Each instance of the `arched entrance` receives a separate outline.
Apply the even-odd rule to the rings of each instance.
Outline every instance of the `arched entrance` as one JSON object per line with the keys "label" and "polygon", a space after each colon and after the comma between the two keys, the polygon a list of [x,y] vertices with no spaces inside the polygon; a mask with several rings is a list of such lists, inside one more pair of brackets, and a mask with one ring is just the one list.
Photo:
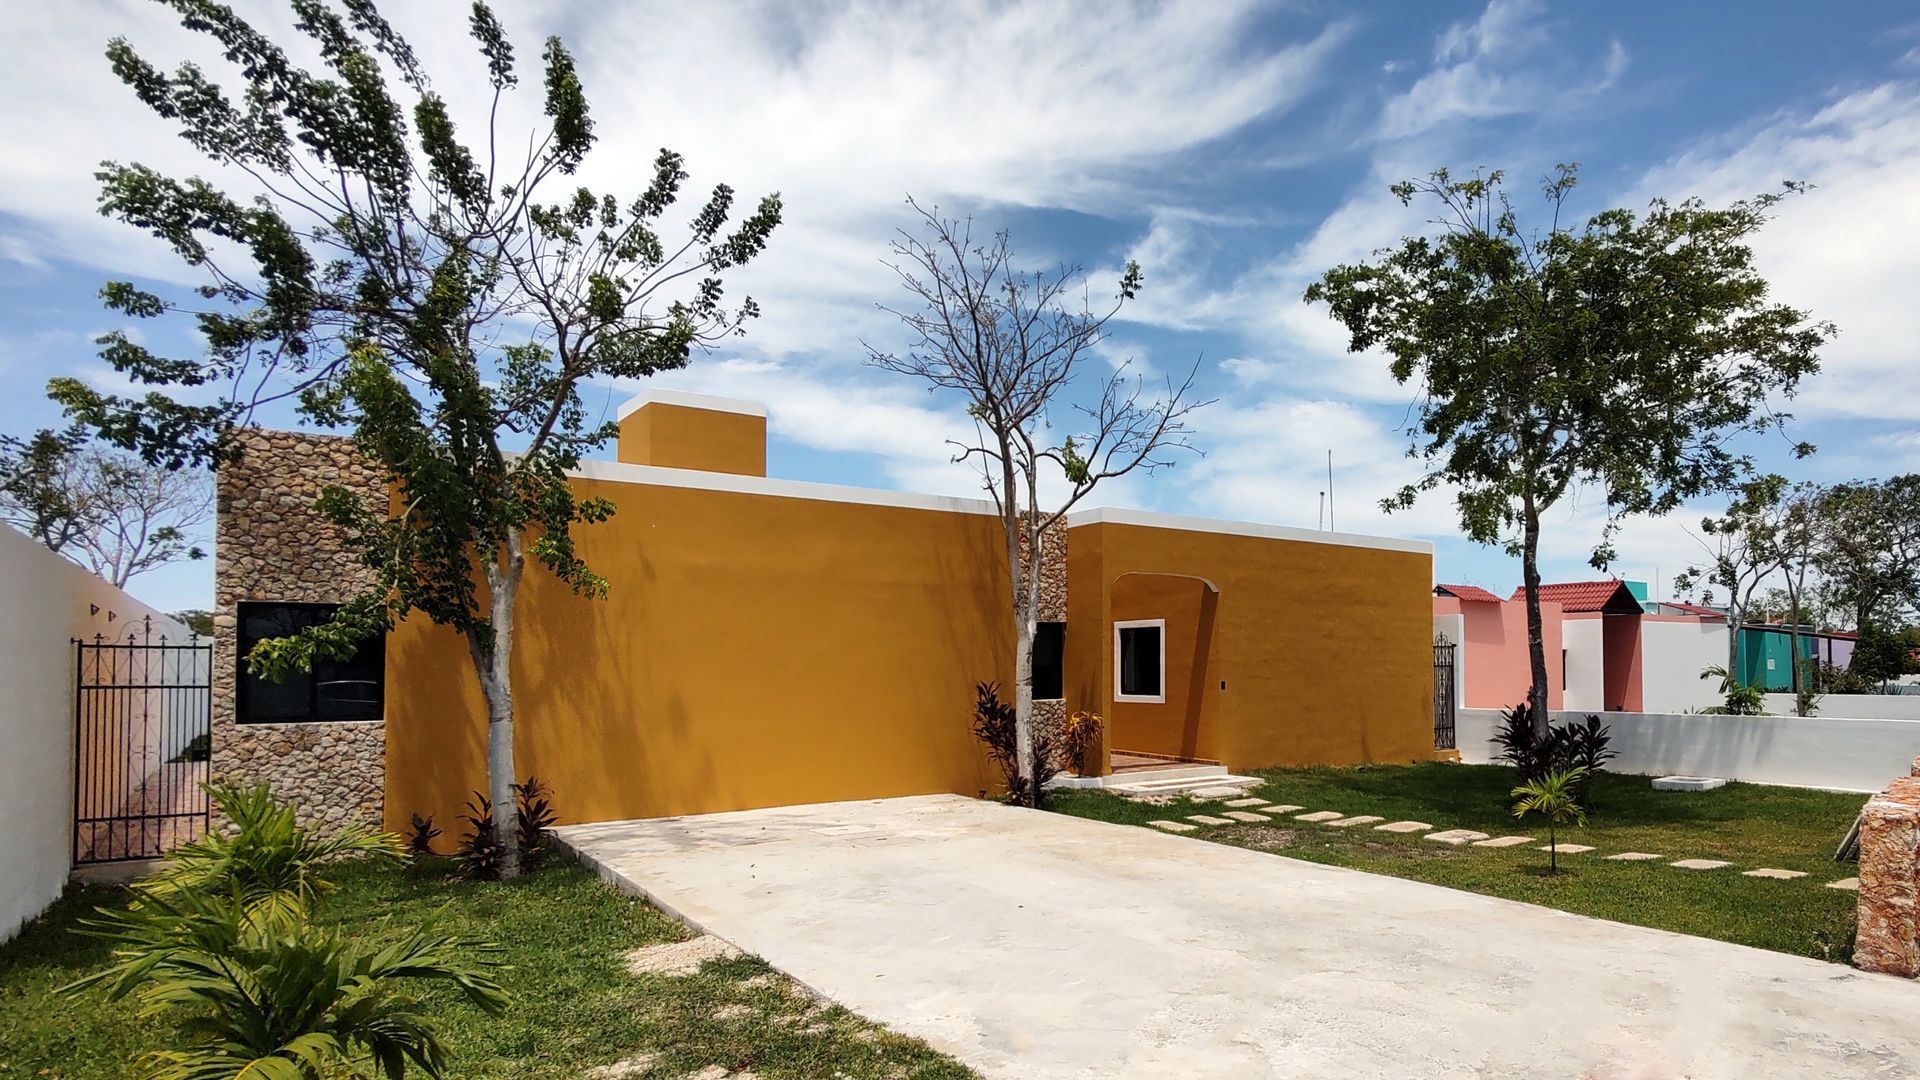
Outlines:
{"label": "arched entrance", "polygon": [[1217,639],[1220,591],[1210,580],[1189,574],[1131,571],[1117,576],[1108,586],[1108,646],[1111,650],[1112,685],[1105,688],[1109,702],[1108,739],[1112,772],[1165,766],[1169,761],[1216,763],[1220,762],[1219,696],[1225,675],[1219,670]]}

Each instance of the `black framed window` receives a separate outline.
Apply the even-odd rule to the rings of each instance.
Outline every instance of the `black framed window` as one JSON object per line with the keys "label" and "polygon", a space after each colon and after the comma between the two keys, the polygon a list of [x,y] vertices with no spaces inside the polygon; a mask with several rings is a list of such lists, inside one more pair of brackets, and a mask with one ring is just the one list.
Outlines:
{"label": "black framed window", "polygon": [[1031,692],[1034,700],[1058,700],[1063,698],[1064,652],[1064,636],[1066,624],[1062,622],[1039,622],[1036,627],[1032,648]]}
{"label": "black framed window", "polygon": [[344,660],[316,659],[310,672],[292,672],[277,683],[248,673],[245,657],[260,640],[285,636],[329,620],[340,606],[333,604],[249,601],[238,604],[236,721],[241,724],[371,721],[382,719],[384,691],[384,634],[362,641],[354,656]]}
{"label": "black framed window", "polygon": [[1116,624],[1116,700],[1164,701],[1164,620],[1143,620]]}

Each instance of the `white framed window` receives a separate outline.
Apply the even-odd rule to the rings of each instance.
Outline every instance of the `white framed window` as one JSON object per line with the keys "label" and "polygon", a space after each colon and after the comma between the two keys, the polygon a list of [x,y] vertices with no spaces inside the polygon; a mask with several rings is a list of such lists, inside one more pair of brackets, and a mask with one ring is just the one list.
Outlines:
{"label": "white framed window", "polygon": [[1116,702],[1165,703],[1165,619],[1118,621],[1114,622],[1114,667],[1115,675],[1114,698]]}

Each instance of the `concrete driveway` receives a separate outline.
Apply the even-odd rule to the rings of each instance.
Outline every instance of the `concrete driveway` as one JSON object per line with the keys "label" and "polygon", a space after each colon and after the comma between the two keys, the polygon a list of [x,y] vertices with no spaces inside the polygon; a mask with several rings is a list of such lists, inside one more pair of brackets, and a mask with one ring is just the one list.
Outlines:
{"label": "concrete driveway", "polygon": [[948,795],[565,827],[560,836],[617,884],[762,957],[820,993],[998,1077],[1908,1077],[1920,1075],[1920,985],[1843,967],[1185,838]]}

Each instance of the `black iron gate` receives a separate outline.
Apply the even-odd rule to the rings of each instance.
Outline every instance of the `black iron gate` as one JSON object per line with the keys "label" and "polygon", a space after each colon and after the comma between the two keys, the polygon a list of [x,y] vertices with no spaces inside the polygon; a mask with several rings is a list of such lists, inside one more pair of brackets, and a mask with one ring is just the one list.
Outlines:
{"label": "black iron gate", "polygon": [[143,619],[122,639],[75,640],[75,798],[74,863],[83,864],[154,858],[206,832],[209,800],[200,785],[206,780],[210,750],[211,646],[192,636],[179,643],[153,633],[151,619]]}
{"label": "black iron gate", "polygon": [[1436,638],[1433,644],[1434,732],[1435,749],[1456,750],[1456,694],[1455,690],[1456,668],[1455,663],[1456,645],[1441,638]]}

